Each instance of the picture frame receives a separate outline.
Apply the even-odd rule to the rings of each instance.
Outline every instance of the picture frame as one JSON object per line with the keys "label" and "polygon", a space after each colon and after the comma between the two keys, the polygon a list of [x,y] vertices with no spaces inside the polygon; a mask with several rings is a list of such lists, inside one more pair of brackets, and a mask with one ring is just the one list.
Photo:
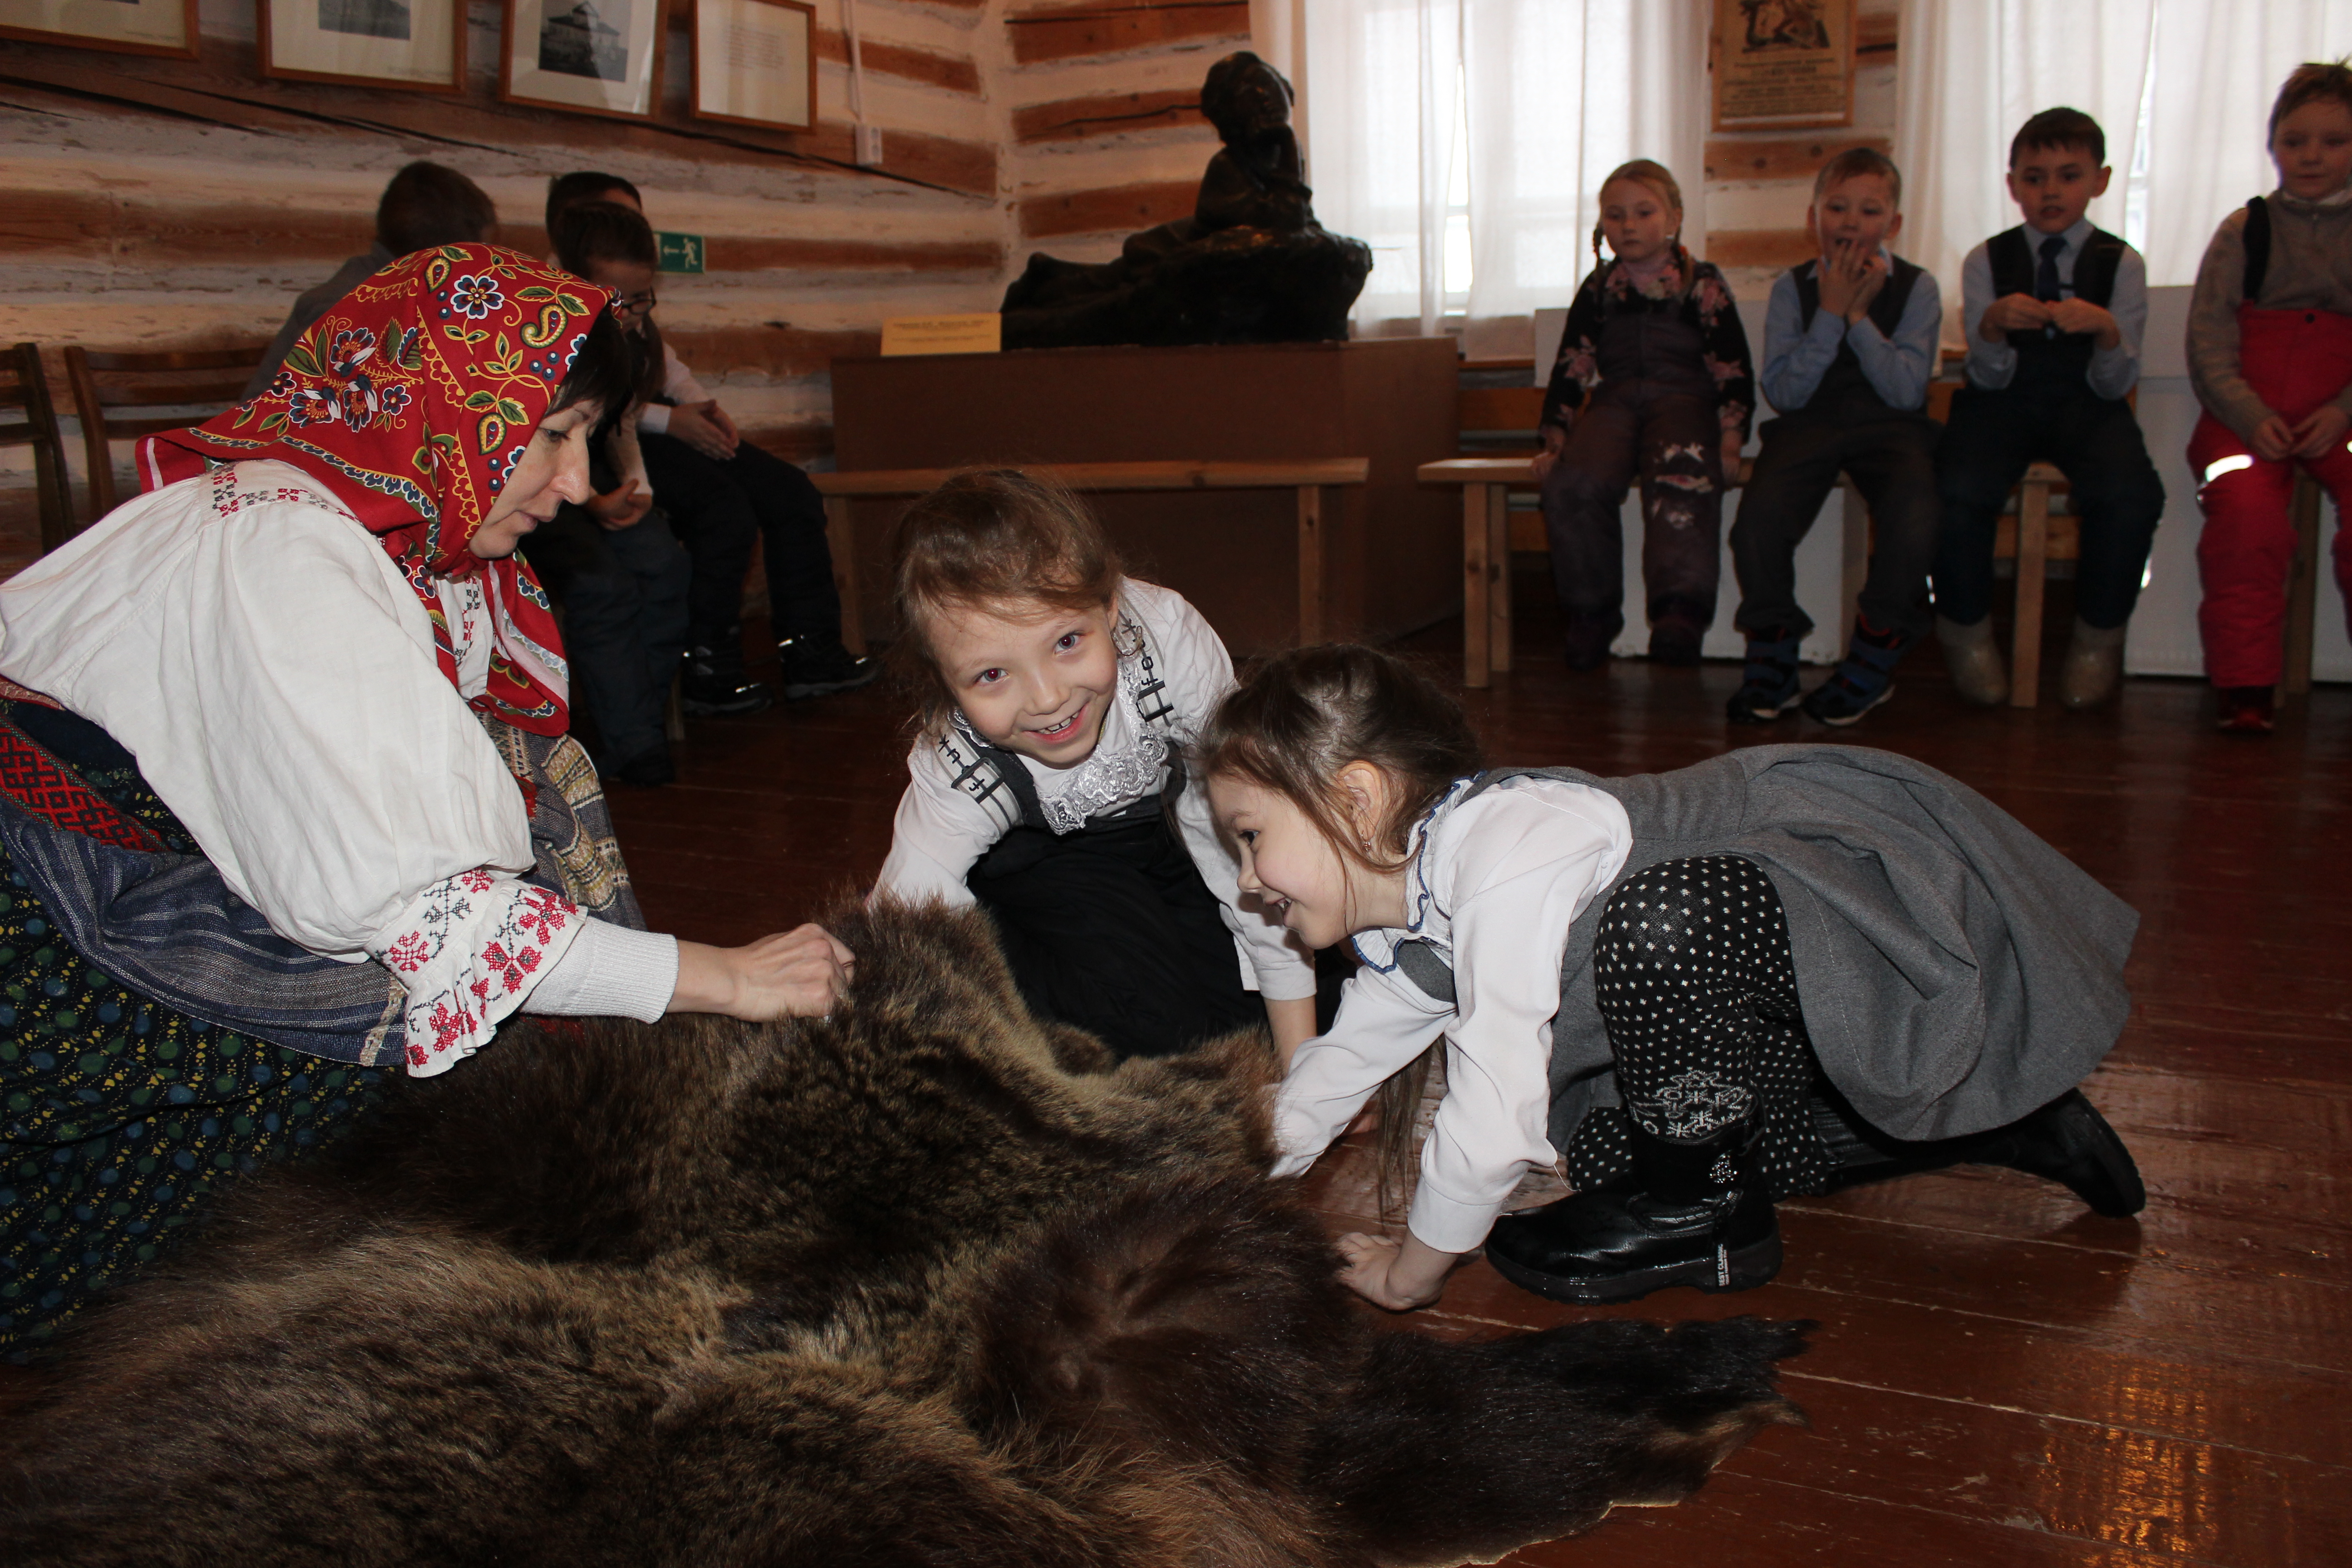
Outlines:
{"label": "picture frame", "polygon": [[1712,127],[1717,132],[1840,127],[1853,123],[1856,0],[1715,0]]}
{"label": "picture frame", "polygon": [[464,0],[259,0],[257,21],[258,65],[266,78],[447,94],[463,93],[466,82],[466,11]]}
{"label": "picture frame", "polygon": [[0,37],[177,58],[196,58],[199,32],[198,0],[116,0],[93,5],[87,0],[0,0]]}
{"label": "picture frame", "polygon": [[690,111],[697,119],[772,129],[808,130],[814,127],[816,101],[815,11],[801,0],[694,0],[691,37],[694,41]]}
{"label": "picture frame", "polygon": [[505,0],[499,97],[503,101],[618,119],[649,121],[658,112],[667,0]]}

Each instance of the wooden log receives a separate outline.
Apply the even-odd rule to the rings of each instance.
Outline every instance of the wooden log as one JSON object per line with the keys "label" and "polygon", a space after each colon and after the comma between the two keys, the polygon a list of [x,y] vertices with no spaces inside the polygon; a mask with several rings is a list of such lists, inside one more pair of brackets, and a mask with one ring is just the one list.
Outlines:
{"label": "wooden log", "polygon": [[1006,16],[1017,63],[1027,64],[1156,49],[1172,44],[1210,37],[1229,37],[1245,43],[1252,33],[1246,0],[1137,0],[1129,5],[1103,4],[1048,6]]}
{"label": "wooden log", "polygon": [[[1799,136],[1783,135],[1749,140],[1727,135],[1707,139],[1704,152],[1706,177],[1712,180],[1810,180],[1829,158],[1850,148],[1865,147],[1891,155],[1891,139],[1884,136],[1852,137],[1837,132],[1822,132]],[[1710,254],[1712,258],[1715,236],[1710,235]]]}
{"label": "wooden log", "polygon": [[1016,207],[1023,237],[1031,238],[1076,234],[1129,232],[1148,228],[1192,214],[1198,200],[1198,179],[1152,182],[1020,200]]}
{"label": "wooden log", "polygon": [[1190,88],[1103,95],[1044,102],[1016,110],[1013,121],[1015,141],[1024,145],[1082,140],[1116,132],[1180,126],[1208,128],[1199,110],[1199,89]]}
{"label": "wooden log", "polygon": [[1707,237],[1707,259],[1723,268],[1744,267],[1787,268],[1818,255],[1818,247],[1811,233],[1803,229],[1710,231]]}

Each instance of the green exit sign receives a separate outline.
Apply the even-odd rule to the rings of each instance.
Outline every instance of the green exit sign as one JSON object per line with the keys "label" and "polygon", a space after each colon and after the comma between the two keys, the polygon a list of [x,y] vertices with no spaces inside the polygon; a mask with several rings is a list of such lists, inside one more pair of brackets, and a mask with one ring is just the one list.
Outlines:
{"label": "green exit sign", "polygon": [[702,236],[658,231],[656,236],[658,245],[659,272],[672,274],[699,274],[704,271],[705,243]]}

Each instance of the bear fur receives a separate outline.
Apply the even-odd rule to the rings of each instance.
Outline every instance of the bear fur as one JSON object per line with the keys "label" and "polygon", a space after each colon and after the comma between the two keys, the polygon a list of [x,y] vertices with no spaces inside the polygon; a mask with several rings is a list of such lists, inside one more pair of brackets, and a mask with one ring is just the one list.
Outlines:
{"label": "bear fur", "polygon": [[1030,1018],[979,915],[887,907],[845,912],[834,928],[858,955],[852,998],[828,1021],[520,1024],[447,1076],[404,1082],[369,1128],[331,1156],[247,1183],[180,1258],[131,1285],[72,1341],[39,1402],[0,1434],[0,1535],[12,1564],[793,1564],[1055,1568],[1456,1563],[1591,1527],[1614,1504],[1675,1501],[1762,1425],[1801,1419],[1771,1380],[1809,1324],[1596,1321],[1470,1344],[1396,1331],[1336,1283],[1337,1254],[1292,1183],[1268,1181],[1270,1056],[1262,1035],[1117,1067],[1093,1038]]}

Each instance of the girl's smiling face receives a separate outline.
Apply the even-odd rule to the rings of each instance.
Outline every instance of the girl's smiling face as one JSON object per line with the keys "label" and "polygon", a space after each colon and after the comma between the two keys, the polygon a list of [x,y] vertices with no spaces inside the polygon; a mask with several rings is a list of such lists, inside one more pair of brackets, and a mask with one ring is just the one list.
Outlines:
{"label": "girl's smiling face", "polygon": [[952,698],[977,733],[989,743],[1057,768],[1072,767],[1091,755],[1100,736],[1104,717],[1118,690],[1118,658],[1113,637],[1114,610],[1108,604],[1075,611],[1034,603],[987,607],[966,605],[931,610],[923,618],[929,650]]}
{"label": "girl's smiling face", "polygon": [[2352,108],[2336,100],[2315,100],[2300,106],[2280,120],[2270,148],[2286,195],[2307,200],[2326,199],[2352,182]]}
{"label": "girl's smiling face", "polygon": [[[1287,797],[1248,780],[1223,773],[1211,776],[1207,787],[1213,820],[1235,846],[1239,860],[1238,887],[1259,900],[1267,912],[1313,949],[1329,947],[1358,931],[1402,923],[1404,870],[1380,870],[1343,855],[1311,817]],[[1375,812],[1385,800],[1385,782],[1369,763],[1358,762],[1342,770],[1342,792]]]}

